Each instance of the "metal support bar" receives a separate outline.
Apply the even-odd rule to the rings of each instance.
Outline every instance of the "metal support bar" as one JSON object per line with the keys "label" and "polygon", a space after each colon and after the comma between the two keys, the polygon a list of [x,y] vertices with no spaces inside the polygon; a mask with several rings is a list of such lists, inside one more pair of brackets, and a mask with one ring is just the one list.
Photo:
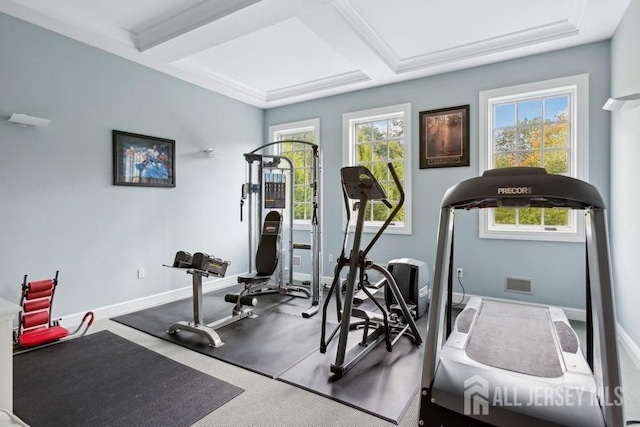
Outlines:
{"label": "metal support bar", "polygon": [[[209,272],[195,269],[189,269],[185,271],[193,276],[192,277],[193,321],[179,321],[171,325],[167,331],[170,334],[174,334],[180,331],[185,331],[197,334],[207,339],[211,347],[220,347],[224,344],[215,329],[218,329],[230,324],[251,316],[253,312],[253,308],[243,307],[239,310],[234,307],[233,314],[224,318],[208,324],[204,324],[202,312],[202,277],[210,277]],[[164,265],[167,267],[174,268],[170,266]],[[178,268],[180,270],[185,270]]]}
{"label": "metal support bar", "polygon": [[[318,312],[321,298],[322,276],[321,196],[320,190],[322,181],[322,156],[317,144],[298,140],[285,140],[271,142],[263,145],[244,155],[248,166],[248,188],[252,189],[252,164],[257,161],[258,185],[259,191],[255,195],[249,190],[249,272],[253,272],[255,255],[253,249],[255,237],[259,232],[254,224],[255,218],[262,218],[262,186],[263,158],[274,158],[287,161],[292,181],[295,175],[294,166],[290,158],[273,154],[257,154],[261,151],[273,146],[285,143],[294,143],[308,145],[312,150],[312,206],[313,210],[310,229],[311,249],[311,286],[310,291],[293,285],[293,230],[294,212],[293,205],[294,197],[293,184],[289,186],[288,192],[289,226],[289,243],[286,249],[288,256],[288,277],[283,277],[283,269],[281,263],[278,268],[278,285],[283,294],[311,298],[311,306],[301,314],[304,318],[310,318]],[[291,292],[298,292],[303,295],[290,294]]]}

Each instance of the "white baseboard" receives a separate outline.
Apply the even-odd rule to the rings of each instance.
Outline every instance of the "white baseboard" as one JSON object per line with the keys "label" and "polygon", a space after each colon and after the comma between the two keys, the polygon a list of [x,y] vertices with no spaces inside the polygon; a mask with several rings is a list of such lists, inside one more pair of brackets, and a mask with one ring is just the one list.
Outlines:
{"label": "white baseboard", "polygon": [[[97,308],[87,311],[92,311],[96,319],[106,319],[157,306],[192,296],[192,285],[182,288],[125,302]],[[242,273],[237,275],[221,278],[217,278],[207,281],[203,281],[203,293],[206,293],[226,288],[237,284],[237,277],[246,273]],[[82,312],[63,316],[59,319],[61,325],[72,330],[80,324],[86,312]],[[310,280],[311,274],[294,273],[294,280]],[[332,278],[325,277],[325,283],[331,282]]]}
{"label": "white baseboard", "polygon": [[[454,303],[466,304],[470,297],[479,297],[488,300],[494,301],[511,303],[541,307],[547,307],[548,305],[543,304],[533,303],[522,301],[510,300],[498,298],[482,296],[479,296],[471,294],[465,294],[464,301],[461,301],[463,294],[455,292],[453,294],[453,299]],[[562,309],[569,320],[572,320],[586,322],[586,314],[585,310],[567,307],[557,307]]]}
{"label": "white baseboard", "polygon": [[[157,306],[192,296],[192,286],[182,288],[129,301],[93,309],[95,319],[106,319]],[[619,343],[629,354],[636,366],[640,369],[640,348],[618,323],[617,332]],[[238,275],[203,282],[203,293],[215,291],[236,285]],[[62,325],[70,329],[77,327],[81,322],[86,312],[63,316],[59,321]],[[585,310],[566,307],[561,307],[569,320],[586,321],[586,316]],[[531,305],[545,307],[545,305],[490,297],[481,297],[488,300]],[[454,292],[453,296],[454,302],[466,303],[471,297],[477,296],[466,293],[462,302],[463,294]],[[310,280],[311,274],[293,273],[294,280]],[[333,282],[333,277],[324,276],[322,281],[327,284]]]}
{"label": "white baseboard", "polygon": [[619,323],[617,329],[617,334],[619,345],[621,345],[627,352],[637,368],[640,369],[640,348],[627,333]]}
{"label": "white baseboard", "polygon": [[[106,319],[153,307],[175,301],[181,299],[192,297],[192,285],[186,287],[125,302],[92,309],[96,320],[101,319]],[[226,288],[237,284],[237,275],[215,279],[207,281],[203,281],[203,293],[206,293]],[[86,312],[62,316],[64,317],[60,318],[60,324],[71,330],[75,329],[81,322]]]}
{"label": "white baseboard", "polygon": [[[293,275],[293,279],[297,281],[310,281],[311,279],[311,274],[294,272]],[[333,277],[323,276],[322,281],[325,285],[326,284],[330,285],[333,281]]]}

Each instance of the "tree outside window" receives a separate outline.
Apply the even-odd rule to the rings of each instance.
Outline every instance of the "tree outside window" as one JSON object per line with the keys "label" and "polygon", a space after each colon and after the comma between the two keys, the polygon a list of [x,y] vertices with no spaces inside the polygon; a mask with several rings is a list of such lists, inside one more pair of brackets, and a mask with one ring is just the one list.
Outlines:
{"label": "tree outside window", "polygon": [[[384,189],[390,202],[395,206],[400,201],[400,193],[386,164],[391,162],[400,180],[404,182],[404,148],[402,141],[404,130],[404,120],[397,117],[387,119],[360,123],[356,125],[357,140],[356,145],[356,158],[355,165],[368,167]],[[390,213],[390,209],[380,201],[374,201],[367,205],[365,217],[368,221],[384,222]],[[394,220],[398,222],[404,222],[404,207],[397,214]]]}
{"label": "tree outside window", "polygon": [[[411,234],[410,214],[411,210],[410,167],[410,146],[411,112],[410,103],[382,108],[343,114],[343,124],[345,135],[345,163],[349,166],[364,166],[370,170],[384,189],[391,204],[395,207],[400,199],[400,193],[387,166],[388,162],[392,164],[402,184],[405,194],[405,203],[403,207],[396,215],[386,232],[392,233]],[[365,207],[365,232],[375,232],[387,218],[391,210],[380,201],[373,201]]]}
{"label": "tree outside window", "polygon": [[[548,173],[561,174],[586,180],[586,154],[588,143],[587,130],[587,90],[588,78],[586,75],[559,79],[514,87],[480,92],[480,128],[481,172],[487,169],[519,166],[544,168]],[[481,237],[516,238],[531,238],[537,240],[578,240],[582,238],[576,226],[578,219],[576,214],[568,209],[520,208],[496,208],[481,213]]]}
{"label": "tree outside window", "polygon": [[[544,97],[518,102],[498,104],[493,107],[494,122],[493,155],[493,163],[496,168],[516,166],[541,167],[552,173],[565,175],[569,173],[570,147],[570,94],[560,96]],[[568,209],[516,208],[495,208],[495,225],[514,225],[556,227],[568,227],[570,219]]]}
{"label": "tree outside window", "polygon": [[284,141],[277,146],[278,154],[290,159],[294,168],[294,175],[292,180],[293,192],[294,225],[309,225],[313,216],[312,205],[312,180],[313,152],[312,147],[307,144],[296,142],[285,142],[289,141],[303,141],[318,144],[319,140],[319,119],[310,120],[271,126],[270,131],[272,141]]}

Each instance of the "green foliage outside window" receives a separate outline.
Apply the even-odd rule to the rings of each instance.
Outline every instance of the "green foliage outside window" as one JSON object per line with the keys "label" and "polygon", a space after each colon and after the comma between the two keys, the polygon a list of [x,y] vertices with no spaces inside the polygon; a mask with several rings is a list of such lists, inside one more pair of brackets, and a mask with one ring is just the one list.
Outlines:
{"label": "green foliage outside window", "polygon": [[[493,164],[495,168],[518,166],[543,167],[548,173],[559,174],[568,174],[571,156],[570,143],[570,126],[568,112],[569,96],[542,98],[494,106],[493,149]],[[569,209],[517,208],[495,208],[494,213],[495,225],[565,227],[569,225]]]}
{"label": "green foliage outside window", "polygon": [[[405,169],[404,156],[404,146],[402,142],[404,134],[404,121],[400,118],[386,119],[360,123],[356,127],[356,154],[355,165],[364,166],[370,170],[386,191],[388,199],[395,208],[400,198],[400,193],[386,164],[392,162],[400,181],[404,184]],[[365,213],[366,220],[384,222],[391,212],[381,201],[374,201],[368,204]],[[395,216],[394,221],[404,222],[405,216],[404,207]]]}
{"label": "green foliage outside window", "polygon": [[[294,200],[294,220],[301,221],[310,221],[312,214],[312,177],[313,155],[312,147],[306,144],[291,142],[284,142],[281,146],[281,155],[290,159],[294,168],[293,186]],[[311,131],[303,131],[299,132],[282,134],[280,136],[280,141],[294,140],[314,143],[314,133]]]}

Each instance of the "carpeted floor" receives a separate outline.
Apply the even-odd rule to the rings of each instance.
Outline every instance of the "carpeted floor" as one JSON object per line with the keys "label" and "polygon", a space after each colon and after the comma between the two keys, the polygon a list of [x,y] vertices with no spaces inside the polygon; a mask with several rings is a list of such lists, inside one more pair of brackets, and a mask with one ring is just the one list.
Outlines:
{"label": "carpeted floor", "polygon": [[[102,319],[95,322],[89,332],[94,333],[104,330],[108,330],[159,354],[197,370],[245,389],[245,391],[192,425],[192,427],[247,426],[339,426],[362,427],[394,427],[395,424],[301,388],[237,367],[107,319]],[[640,366],[636,366],[626,351],[621,347],[622,376],[625,393],[625,412],[627,419],[640,419]],[[418,418],[419,394],[416,393],[409,407],[397,424],[402,427],[416,427]],[[192,389],[189,394],[199,394],[200,390]],[[581,324],[574,324],[577,330]]]}
{"label": "carpeted floor", "polygon": [[[192,427],[249,426],[341,426],[366,427],[393,427],[395,424],[305,389],[227,363],[110,320],[104,319],[97,321],[88,332],[95,333],[104,330],[108,330],[167,358],[244,389],[242,393],[194,423]],[[625,414],[628,419],[640,419],[640,369],[624,348],[620,346],[621,367],[623,384],[625,395]],[[400,427],[417,425],[420,396],[416,391],[407,409],[397,423]],[[192,388],[185,395],[197,399],[208,394],[197,388]],[[579,335],[583,335],[584,324],[572,322]],[[76,390],[65,402],[73,402],[80,391]],[[293,302],[290,307],[296,312],[298,302]],[[419,373],[414,372],[415,377],[419,377]],[[172,317],[171,321],[180,320]]]}

